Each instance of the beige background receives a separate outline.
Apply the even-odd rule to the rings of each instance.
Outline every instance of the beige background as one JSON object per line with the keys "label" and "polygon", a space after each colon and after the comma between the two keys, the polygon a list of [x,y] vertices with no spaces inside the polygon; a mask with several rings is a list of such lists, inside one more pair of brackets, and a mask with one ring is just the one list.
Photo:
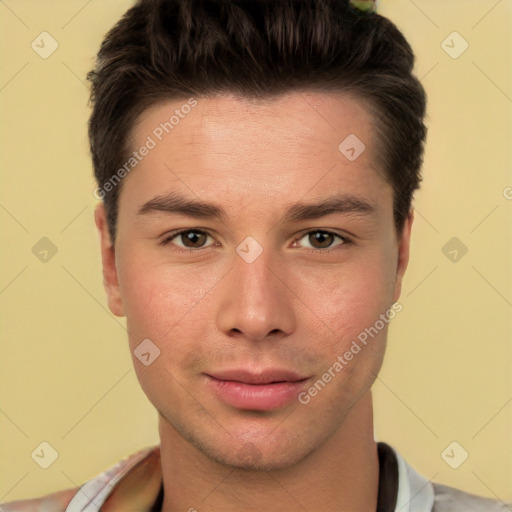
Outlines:
{"label": "beige background", "polygon": [[[94,188],[86,135],[88,92],[84,80],[103,35],[132,2],[124,0],[7,0],[0,2],[1,36],[0,106],[2,111],[0,220],[2,229],[0,288],[1,311],[0,502],[34,496],[80,484],[139,448],[158,442],[156,414],[137,384],[128,348],[124,321],[113,317],[107,309],[102,284],[98,238],[93,224]],[[511,349],[512,287],[511,282],[512,214],[511,136],[512,132],[511,37],[512,0],[382,0],[378,8],[402,28],[418,55],[417,72],[429,93],[429,135],[422,192],[417,196],[411,260],[401,301],[404,307],[391,328],[387,360],[375,387],[376,435],[394,446],[426,477],[486,496],[512,500],[512,364]],[[44,440],[54,447],[59,457],[48,469],[42,469],[30,455]],[[44,60],[30,46],[44,30],[58,42],[58,49]],[[45,236],[59,249],[43,263],[31,250]],[[451,442],[459,442],[449,462],[459,461],[464,448],[470,456],[458,469],[452,469],[440,455]],[[455,236],[469,251],[453,263],[454,247],[442,248]],[[458,53],[464,44],[455,31],[470,45],[458,58],[451,58],[442,47]]]}

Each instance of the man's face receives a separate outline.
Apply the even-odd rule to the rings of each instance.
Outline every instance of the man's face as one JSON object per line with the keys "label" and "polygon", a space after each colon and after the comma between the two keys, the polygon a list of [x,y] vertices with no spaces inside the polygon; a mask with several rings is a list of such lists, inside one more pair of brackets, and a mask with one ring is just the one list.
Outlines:
{"label": "man's face", "polygon": [[[388,322],[377,322],[399,297],[401,278],[407,263],[411,216],[399,240],[393,222],[393,192],[376,167],[377,151],[372,122],[362,102],[348,96],[324,93],[293,93],[263,105],[235,97],[199,98],[195,108],[182,108],[187,101],[166,102],[144,112],[132,132],[132,149],[147,145],[150,137],[156,144],[124,180],[120,200],[115,250],[109,246],[102,207],[97,208],[97,223],[102,235],[105,280],[113,313],[126,316],[132,357],[141,386],[169,429],[217,461],[237,466],[287,467],[305,458],[342,429],[344,420],[361,397],[366,396],[382,364]],[[222,217],[174,212],[168,194],[189,201],[212,203],[224,213]],[[146,367],[133,353],[145,339],[160,349],[160,356]],[[339,210],[312,215],[312,209],[287,211],[297,203],[321,206],[334,199],[340,199]],[[353,133],[367,148],[355,159],[363,146],[352,143],[342,154],[338,145]],[[177,110],[182,114],[168,134],[161,127]],[[365,346],[360,335],[372,326]],[[353,358],[338,359],[352,348]],[[144,352],[153,353],[153,345],[146,343]]]}

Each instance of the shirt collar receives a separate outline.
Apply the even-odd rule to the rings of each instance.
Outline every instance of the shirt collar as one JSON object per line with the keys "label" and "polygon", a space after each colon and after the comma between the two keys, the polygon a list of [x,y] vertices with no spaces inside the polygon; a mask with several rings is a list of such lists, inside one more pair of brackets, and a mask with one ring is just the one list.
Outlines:
{"label": "shirt collar", "polygon": [[434,504],[434,491],[432,483],[413,469],[401,456],[396,450],[394,450],[398,465],[399,482],[398,487],[397,503],[394,512],[431,512]]}

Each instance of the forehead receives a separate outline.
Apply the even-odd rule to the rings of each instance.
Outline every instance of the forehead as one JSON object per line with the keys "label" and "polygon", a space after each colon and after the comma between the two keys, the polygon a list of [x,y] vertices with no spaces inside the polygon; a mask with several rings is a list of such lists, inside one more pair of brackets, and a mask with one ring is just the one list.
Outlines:
{"label": "forehead", "polygon": [[[238,141],[248,142],[255,136],[261,150],[285,149],[288,154],[311,155],[339,157],[338,145],[347,135],[355,135],[372,152],[374,129],[369,110],[362,100],[346,93],[293,92],[270,99],[260,100],[231,95],[200,97],[163,102],[146,110],[139,118],[132,131],[132,140],[136,145],[151,133],[159,142],[182,144],[199,148],[206,145],[235,146]],[[261,153],[261,161],[265,158],[266,150]],[[192,100],[196,106],[191,107]],[[178,159],[182,153],[175,155]]]}
{"label": "forehead", "polygon": [[242,206],[258,209],[288,205],[303,198],[316,199],[335,192],[351,194],[365,192],[378,201],[377,196],[390,193],[377,165],[377,150],[372,118],[364,102],[352,96],[336,93],[294,92],[270,100],[258,101],[231,95],[166,101],[147,109],[139,118],[132,132],[131,141],[132,150],[136,151],[151,141],[152,148],[127,178],[126,191],[121,194],[120,203],[127,194],[136,202],[179,189],[182,193],[210,201],[221,198],[224,203],[232,202],[239,212]]}

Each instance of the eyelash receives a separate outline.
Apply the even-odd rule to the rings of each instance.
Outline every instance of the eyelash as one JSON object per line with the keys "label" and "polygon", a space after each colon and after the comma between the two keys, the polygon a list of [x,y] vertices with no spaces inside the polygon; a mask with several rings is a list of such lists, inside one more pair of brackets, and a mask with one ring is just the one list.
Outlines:
{"label": "eyelash", "polygon": [[[308,249],[309,252],[316,254],[320,253],[324,254],[329,253],[342,247],[353,243],[353,241],[346,237],[330,231],[321,229],[315,229],[302,234],[297,240],[299,240],[305,236],[314,233],[322,233],[335,236],[341,239],[343,243],[339,244],[332,248],[322,249]],[[166,246],[170,245],[173,240],[183,234],[192,232],[202,234],[209,236],[213,236],[206,231],[195,229],[183,229],[169,234],[159,245]],[[204,250],[207,250],[212,247],[208,247],[193,249],[183,249],[178,246],[177,250],[182,253],[197,253]]]}

